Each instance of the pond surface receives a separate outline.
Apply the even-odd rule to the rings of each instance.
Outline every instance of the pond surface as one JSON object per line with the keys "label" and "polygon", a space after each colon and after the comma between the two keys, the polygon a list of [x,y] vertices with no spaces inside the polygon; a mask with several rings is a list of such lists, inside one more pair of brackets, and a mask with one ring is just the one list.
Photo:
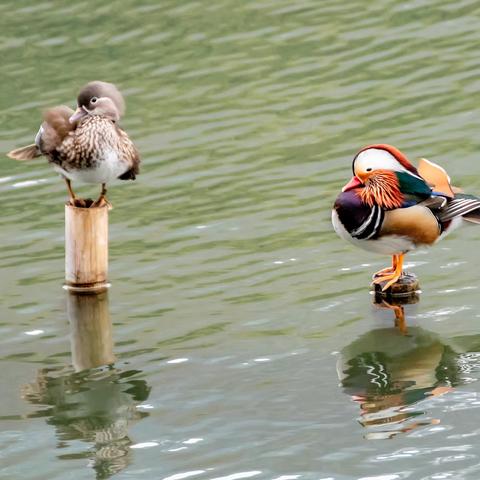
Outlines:
{"label": "pond surface", "polygon": [[[337,238],[330,224],[330,208],[339,189],[350,178],[352,154],[363,145],[379,142],[393,143],[413,159],[423,155],[441,164],[465,191],[480,193],[479,4],[473,1],[346,2],[306,0],[128,1],[117,2],[5,0],[0,5],[1,36],[0,151],[32,142],[43,108],[63,103],[73,106],[78,87],[92,79],[114,80],[126,94],[127,114],[123,123],[143,154],[142,173],[137,182],[122,182],[110,188],[110,278],[112,287],[106,296],[77,298],[62,290],[65,186],[44,161],[17,164],[4,156],[0,164],[0,335],[0,479],[223,479],[317,480],[478,479],[480,475],[480,397],[479,228],[465,227],[431,250],[408,255],[407,267],[419,277],[423,291],[417,304],[404,306],[409,331],[404,335],[394,327],[394,309],[373,305],[368,286],[371,275],[390,261],[358,250]],[[76,186],[82,195],[95,196],[97,188]],[[95,341],[104,346],[103,356],[94,359]]]}

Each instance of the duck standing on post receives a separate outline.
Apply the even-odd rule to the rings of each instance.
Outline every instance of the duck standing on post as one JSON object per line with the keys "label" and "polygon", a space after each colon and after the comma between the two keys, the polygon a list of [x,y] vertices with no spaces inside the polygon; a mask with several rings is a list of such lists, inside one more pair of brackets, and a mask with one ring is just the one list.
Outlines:
{"label": "duck standing on post", "polygon": [[474,223],[480,224],[480,198],[462,193],[459,189],[450,185],[450,179],[443,168],[425,159],[421,159],[418,168],[414,167],[403,153],[393,146],[385,144],[369,145],[359,151],[353,159],[353,178],[344,187],[335,202],[332,214],[332,222],[337,235],[359,247],[369,251],[392,256],[392,266],[376,273],[373,277],[373,284],[384,284],[382,290],[386,290],[399,280],[402,274],[404,254],[419,247],[432,245],[465,220]]}
{"label": "duck standing on post", "polygon": [[90,206],[94,207],[109,204],[106,198],[106,185],[117,178],[124,180],[134,180],[139,172],[140,157],[137,150],[128,136],[117,124],[124,112],[124,99],[114,84],[98,81],[93,81],[84,86],[78,95],[76,112],[65,106],[54,107],[44,112],[42,125],[36,136],[34,144],[8,152],[9,157],[20,161],[29,160],[45,155],[56,171],[62,175],[66,182],[71,205],[78,206],[86,206],[85,201],[76,197],[71,186],[72,181],[101,184],[102,188],[99,198]]}

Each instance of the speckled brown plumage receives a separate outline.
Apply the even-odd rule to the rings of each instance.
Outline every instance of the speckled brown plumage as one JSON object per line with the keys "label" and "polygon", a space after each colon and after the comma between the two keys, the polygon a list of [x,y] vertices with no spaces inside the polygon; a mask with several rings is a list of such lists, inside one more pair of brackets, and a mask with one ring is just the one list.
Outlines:
{"label": "speckled brown plumage", "polygon": [[[122,176],[126,171],[132,171],[135,176],[138,172],[140,160],[136,148],[125,132],[112,121],[102,116],[87,116],[76,128],[66,136],[58,147],[49,153],[49,160],[67,173],[67,177],[76,176],[75,171],[86,169],[97,169],[105,157],[105,152],[114,151],[118,156],[118,162],[124,165]],[[103,183],[107,183],[110,179],[105,179]]]}

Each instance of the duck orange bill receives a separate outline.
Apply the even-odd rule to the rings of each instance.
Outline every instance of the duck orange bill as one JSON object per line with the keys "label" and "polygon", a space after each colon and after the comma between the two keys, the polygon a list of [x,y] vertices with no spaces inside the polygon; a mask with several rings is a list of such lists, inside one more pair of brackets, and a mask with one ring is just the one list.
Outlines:
{"label": "duck orange bill", "polygon": [[355,176],[342,188],[342,192],[345,192],[352,189],[362,186],[363,184],[359,178]]}

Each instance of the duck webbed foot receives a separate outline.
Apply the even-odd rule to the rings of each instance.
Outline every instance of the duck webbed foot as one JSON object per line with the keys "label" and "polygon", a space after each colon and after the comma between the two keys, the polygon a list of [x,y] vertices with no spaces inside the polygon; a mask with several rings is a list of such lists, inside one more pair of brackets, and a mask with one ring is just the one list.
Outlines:
{"label": "duck webbed foot", "polygon": [[373,284],[381,284],[384,282],[386,282],[384,286],[382,287],[382,291],[385,291],[389,288],[399,280],[403,273],[403,262],[404,254],[398,254],[392,256],[392,267],[389,267],[378,272],[373,276]]}
{"label": "duck webbed foot", "polygon": [[381,270],[373,274],[372,279],[374,281],[378,278],[386,275],[390,275],[394,273],[395,272],[395,268],[393,265],[392,267],[388,267]]}
{"label": "duck webbed foot", "polygon": [[88,205],[85,199],[76,197],[72,200],[71,198],[70,200],[70,204],[76,207],[82,208],[86,208]]}
{"label": "duck webbed foot", "polygon": [[106,205],[110,211],[113,207],[112,205],[104,195],[100,195],[99,198],[92,203],[89,208],[98,208],[102,207]]}
{"label": "duck webbed foot", "polygon": [[395,273],[397,264],[397,255],[393,255],[392,258],[392,266],[390,267],[385,268],[373,274],[372,279],[374,283],[379,283],[381,282],[376,282],[374,281],[378,279],[387,276],[392,275]]}
{"label": "duck webbed foot", "polygon": [[106,205],[110,211],[113,207],[111,203],[110,203],[106,197],[107,190],[106,188],[106,184],[102,184],[102,189],[100,195],[97,200],[93,202],[90,206],[90,208],[95,208],[102,207]]}

